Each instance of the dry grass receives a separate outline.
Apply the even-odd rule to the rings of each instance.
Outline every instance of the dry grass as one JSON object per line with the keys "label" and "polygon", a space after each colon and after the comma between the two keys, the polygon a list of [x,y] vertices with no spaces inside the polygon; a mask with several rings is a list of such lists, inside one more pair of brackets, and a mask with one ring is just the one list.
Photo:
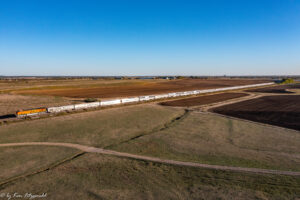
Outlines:
{"label": "dry grass", "polygon": [[73,149],[60,147],[38,147],[0,147],[0,161],[1,159],[0,166],[0,182],[1,182],[9,178],[15,177],[24,174],[32,172],[50,165],[64,159],[65,158],[77,153],[78,151]]}
{"label": "dry grass", "polygon": [[160,127],[180,115],[184,113],[184,111],[180,109],[163,107],[147,104],[149,105],[141,105],[115,108],[91,112],[82,113],[38,120],[28,121],[2,126],[0,130],[0,143],[33,141],[64,142],[77,143],[100,147],[116,144],[123,141]]}
{"label": "dry grass", "polygon": [[297,132],[259,125],[243,121],[230,119],[212,114],[205,114],[192,112],[185,118],[170,128],[123,143],[112,147],[113,149],[137,154],[154,156],[164,158],[213,164],[250,167],[280,169],[300,171],[300,134]]}
{"label": "dry grass", "polygon": [[[124,107],[24,122],[2,126],[0,130],[0,143],[34,141],[67,142],[77,143],[100,147],[109,147],[118,150],[139,154],[186,161],[203,162],[213,164],[293,170],[300,170],[300,134],[296,132],[259,125],[214,115],[191,112],[185,113],[183,109],[148,104]],[[6,192],[23,194],[29,192],[36,194],[47,193],[47,199],[193,199],[294,199],[300,196],[300,177],[237,173],[195,168],[174,166],[96,154],[86,154],[73,160],[48,171],[15,181],[0,188],[0,192]],[[9,162],[0,166],[6,176],[15,176],[17,171],[24,165],[23,173],[49,163],[54,162],[65,156],[66,151],[74,151],[62,148],[40,147],[28,147],[4,148],[0,158]]]}
{"label": "dry grass", "polygon": [[34,176],[24,180],[20,180],[11,185],[7,185],[1,192],[17,192],[21,194],[28,192],[38,194],[47,193],[47,199],[83,199],[88,200],[93,199],[292,199],[300,196],[300,181],[299,177],[280,176],[233,173],[229,172],[183,167],[172,166],[106,156],[91,154],[87,154],[54,169]]}

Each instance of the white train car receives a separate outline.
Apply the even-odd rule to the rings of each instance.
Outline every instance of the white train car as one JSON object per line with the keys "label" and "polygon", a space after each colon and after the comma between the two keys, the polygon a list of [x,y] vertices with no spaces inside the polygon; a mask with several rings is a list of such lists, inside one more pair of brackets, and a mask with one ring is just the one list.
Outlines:
{"label": "white train car", "polygon": [[154,100],[155,99],[155,95],[150,95],[149,98],[149,100]]}
{"label": "white train car", "polygon": [[119,99],[109,100],[99,102],[95,102],[83,104],[70,105],[57,107],[53,107],[47,108],[47,112],[52,113],[56,113],[64,111],[68,111],[82,109],[95,107],[102,106],[119,105],[117,104],[126,103],[144,101],[148,101],[156,99],[168,98],[180,96],[194,95],[196,94],[209,93],[223,91],[233,90],[247,88],[263,86],[271,85],[275,83],[271,82],[270,82],[268,83],[254,84],[250,85],[238,86],[229,87],[212,89],[200,90],[189,91],[181,92],[176,92],[164,94],[154,95],[136,97]]}
{"label": "white train car", "polygon": [[150,100],[150,96],[140,96],[139,99],[139,101],[146,101]]}
{"label": "white train car", "polygon": [[92,108],[99,107],[100,106],[100,102],[93,102],[91,103],[80,104],[76,104],[74,105],[75,109],[75,110],[84,109]]}
{"label": "white train car", "polygon": [[125,98],[121,99],[121,103],[124,103],[122,104],[127,103],[139,102],[139,98],[137,97],[133,97],[131,98]]}
{"label": "white train car", "polygon": [[116,105],[121,104],[121,99],[116,99],[114,100],[110,100],[102,101],[100,102],[100,106],[105,106]]}
{"label": "white train car", "polygon": [[70,111],[75,109],[75,106],[73,105],[65,105],[67,106],[53,107],[47,108],[47,112],[51,113],[55,113],[65,111]]}
{"label": "white train car", "polygon": [[175,93],[168,93],[168,97],[177,97],[177,94]]}
{"label": "white train car", "polygon": [[159,95],[155,95],[155,99],[157,99],[168,98],[170,96],[167,94],[161,94]]}

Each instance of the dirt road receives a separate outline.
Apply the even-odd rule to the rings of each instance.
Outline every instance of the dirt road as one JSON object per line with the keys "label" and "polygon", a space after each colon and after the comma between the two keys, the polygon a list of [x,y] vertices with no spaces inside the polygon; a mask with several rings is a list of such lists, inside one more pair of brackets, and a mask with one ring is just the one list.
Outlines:
{"label": "dirt road", "polygon": [[265,169],[253,168],[236,167],[228,166],[212,165],[199,163],[187,162],[172,160],[162,159],[154,157],[145,156],[126,153],[109,150],[76,144],[68,143],[64,143],[42,142],[26,142],[24,143],[14,143],[0,144],[0,147],[4,147],[27,146],[39,145],[44,146],[59,146],[73,148],[86,152],[91,153],[97,153],[121,157],[147,161],[160,163],[174,165],[192,167],[205,168],[218,170],[222,170],[238,172],[259,173],[266,174],[285,175],[296,176],[300,176],[300,172],[290,171],[285,171]]}

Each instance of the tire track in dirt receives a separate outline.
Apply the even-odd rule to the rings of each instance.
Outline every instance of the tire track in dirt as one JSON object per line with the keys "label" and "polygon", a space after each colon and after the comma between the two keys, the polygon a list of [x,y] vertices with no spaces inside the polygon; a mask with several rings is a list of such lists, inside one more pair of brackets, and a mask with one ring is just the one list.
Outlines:
{"label": "tire track in dirt", "polygon": [[183,166],[190,167],[204,168],[218,170],[231,171],[235,172],[258,173],[264,174],[283,175],[296,176],[300,176],[300,172],[296,171],[286,171],[266,169],[254,168],[236,167],[228,166],[214,165],[199,163],[188,162],[172,160],[164,159],[159,158],[155,157],[146,156],[114,151],[105,149],[87,146],[78,144],[68,143],[45,142],[25,142],[23,143],[14,143],[0,144],[0,147],[4,147],[27,146],[31,146],[35,145],[46,146],[60,146],[78,149],[84,152],[91,153],[97,153],[101,154],[114,156],[139,160],[147,161],[171,165]]}

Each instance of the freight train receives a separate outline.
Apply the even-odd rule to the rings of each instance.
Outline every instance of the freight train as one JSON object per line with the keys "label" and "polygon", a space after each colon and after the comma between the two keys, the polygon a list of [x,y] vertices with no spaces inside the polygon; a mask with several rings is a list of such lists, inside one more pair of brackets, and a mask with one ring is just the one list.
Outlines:
{"label": "freight train", "polygon": [[17,111],[16,114],[17,117],[23,117],[36,115],[44,113],[47,113],[47,108],[34,108],[36,109],[23,110]]}
{"label": "freight train", "polygon": [[265,86],[275,84],[272,82],[270,83],[255,84],[249,85],[239,86],[229,87],[214,89],[203,90],[199,90],[180,92],[176,92],[164,94],[155,95],[143,96],[127,98],[110,100],[81,104],[69,105],[57,107],[41,108],[34,109],[21,111],[17,111],[16,114],[17,117],[21,118],[29,116],[39,115],[45,113],[57,113],[65,111],[69,111],[76,110],[92,108],[109,106],[121,104],[125,104],[139,102],[149,101],[159,99],[176,97],[200,94],[216,92],[232,90],[248,88],[253,87]]}

